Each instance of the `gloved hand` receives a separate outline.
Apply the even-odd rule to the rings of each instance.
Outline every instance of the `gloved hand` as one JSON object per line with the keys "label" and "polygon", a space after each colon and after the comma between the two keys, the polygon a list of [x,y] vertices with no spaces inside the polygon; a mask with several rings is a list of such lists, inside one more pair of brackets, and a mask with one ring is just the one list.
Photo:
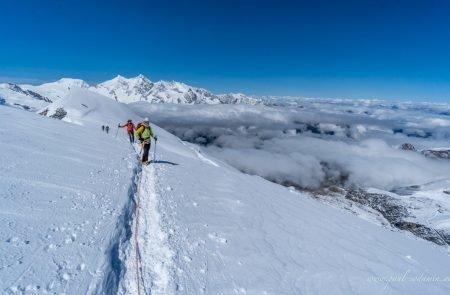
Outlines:
{"label": "gloved hand", "polygon": [[156,141],[158,140],[156,134],[154,137],[155,142]]}
{"label": "gloved hand", "polygon": [[119,122],[118,127],[120,127],[120,123]]}
{"label": "gloved hand", "polygon": [[141,143],[145,140],[141,137],[138,138]]}

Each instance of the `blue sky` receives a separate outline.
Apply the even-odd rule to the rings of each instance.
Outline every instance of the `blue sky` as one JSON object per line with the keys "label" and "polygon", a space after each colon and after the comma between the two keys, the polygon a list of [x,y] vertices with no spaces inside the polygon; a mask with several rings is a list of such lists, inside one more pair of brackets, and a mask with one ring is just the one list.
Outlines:
{"label": "blue sky", "polygon": [[123,1],[8,1],[0,0],[3,13],[0,29],[0,81],[36,83],[67,77],[81,78],[93,84],[118,75],[134,76],[142,72],[152,80],[171,79],[206,88],[218,93],[231,91],[262,95],[292,95],[322,97],[409,99],[440,101],[450,101],[450,1],[381,0],[325,1],[295,1],[233,0],[139,1],[135,0]]}

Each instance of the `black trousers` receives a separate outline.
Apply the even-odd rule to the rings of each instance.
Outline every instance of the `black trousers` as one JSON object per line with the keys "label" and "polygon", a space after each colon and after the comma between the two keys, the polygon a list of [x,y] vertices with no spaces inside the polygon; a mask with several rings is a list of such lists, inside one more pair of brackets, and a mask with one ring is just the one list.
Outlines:
{"label": "black trousers", "polygon": [[128,131],[129,138],[131,143],[134,143],[134,132],[132,131]]}
{"label": "black trousers", "polygon": [[143,149],[142,162],[144,162],[148,161],[148,157],[151,143],[149,138],[149,140],[145,141],[144,146],[143,144]]}

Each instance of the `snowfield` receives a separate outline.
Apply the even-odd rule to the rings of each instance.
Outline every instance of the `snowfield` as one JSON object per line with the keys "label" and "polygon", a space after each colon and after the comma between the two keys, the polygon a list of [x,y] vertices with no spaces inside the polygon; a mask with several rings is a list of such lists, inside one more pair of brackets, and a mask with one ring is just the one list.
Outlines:
{"label": "snowfield", "polygon": [[100,128],[87,128],[7,107],[0,107],[1,152],[0,157],[0,218],[2,226],[0,233],[0,294],[106,294],[112,288],[120,270],[117,266],[117,248],[124,236],[125,221],[136,171],[136,158],[125,141],[116,141],[113,134],[102,133]]}
{"label": "snowfield", "polygon": [[[362,210],[359,218],[341,205],[353,207],[350,201],[342,202],[336,197],[334,201],[324,202],[310,194],[270,182],[258,176],[245,174],[231,166],[227,158],[213,157],[209,150],[184,141],[153,124],[153,130],[159,140],[152,143],[151,156],[157,155],[153,163],[142,168],[137,159],[140,145],[131,146],[123,129],[117,130],[117,123],[151,114],[150,118],[164,122],[173,106],[158,115],[153,107],[136,114],[138,104],[130,106],[81,88],[74,88],[64,97],[47,106],[46,117],[7,106],[0,106],[0,134],[1,138],[0,171],[0,216],[3,226],[0,232],[0,289],[2,294],[370,294],[450,294],[450,259],[448,248],[420,239],[411,233],[382,225],[375,217]],[[261,112],[261,107],[219,107],[228,111],[210,118],[239,125],[242,115],[256,123],[262,113],[268,126],[291,124],[281,112]],[[413,188],[405,188],[395,196],[411,189],[413,193],[439,191],[440,202],[447,202],[446,195],[440,191],[449,183],[444,180]],[[434,209],[425,202],[420,207],[413,201],[418,218],[429,218]],[[202,122],[204,114],[213,115],[209,110],[198,108],[194,119]],[[435,223],[444,228],[449,225],[445,215],[436,216]],[[442,162],[434,161],[427,173],[446,168]],[[427,158],[406,154],[407,159],[419,159],[427,166]],[[190,122],[179,118],[190,117],[191,113],[183,112],[178,119],[189,127]],[[255,125],[259,137],[272,134]],[[109,135],[101,131],[101,124],[112,126]],[[334,116],[327,128],[333,128],[341,116]],[[390,126],[385,122],[373,120],[381,127]],[[306,136],[320,142],[320,137]],[[343,141],[346,145],[352,144],[350,139]],[[398,150],[397,158],[405,156]]]}

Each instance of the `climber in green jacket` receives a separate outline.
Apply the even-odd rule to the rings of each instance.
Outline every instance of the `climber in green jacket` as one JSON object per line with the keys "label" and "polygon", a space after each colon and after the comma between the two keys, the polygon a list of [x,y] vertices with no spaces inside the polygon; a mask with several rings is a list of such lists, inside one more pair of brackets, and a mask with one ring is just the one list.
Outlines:
{"label": "climber in green jacket", "polygon": [[150,148],[151,142],[151,137],[153,137],[157,142],[157,136],[153,134],[152,130],[149,124],[149,119],[145,118],[141,125],[136,131],[135,133],[137,138],[140,140],[143,152],[142,155],[142,164],[145,165],[149,164],[148,156]]}

